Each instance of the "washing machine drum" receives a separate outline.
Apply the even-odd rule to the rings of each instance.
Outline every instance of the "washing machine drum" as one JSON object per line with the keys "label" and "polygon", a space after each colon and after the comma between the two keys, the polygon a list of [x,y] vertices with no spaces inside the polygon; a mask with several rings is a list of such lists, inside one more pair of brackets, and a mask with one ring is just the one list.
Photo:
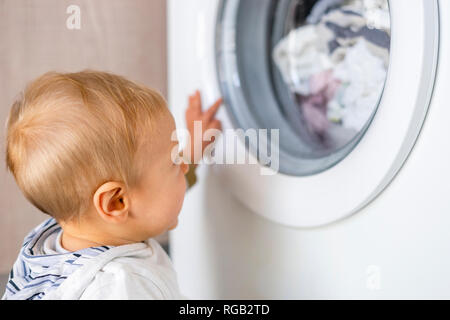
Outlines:
{"label": "washing machine drum", "polygon": [[222,37],[229,37],[229,32],[235,32],[235,41],[224,42],[221,51],[229,53],[232,45],[236,64],[230,61],[230,57],[221,57],[222,69],[227,74],[236,73],[239,77],[240,86],[236,87],[222,75],[225,87],[234,93],[227,96],[236,125],[244,129],[257,128],[280,129],[280,172],[291,175],[311,175],[324,171],[342,160],[358,143],[366,131],[377,109],[383,90],[388,70],[390,43],[390,14],[387,0],[368,1],[310,0],[248,0],[242,1],[226,1],[222,18]]}
{"label": "washing machine drum", "polygon": [[[263,178],[243,174],[250,183],[259,187],[257,198],[274,198],[274,186],[295,191],[292,195],[278,195],[285,198],[291,213],[300,194],[313,199],[314,203],[307,204],[297,210],[307,210],[314,216],[324,216],[319,211],[336,211],[336,200],[344,199],[339,217],[347,215],[366,204],[387,186],[403,164],[414,145],[427,112],[434,83],[438,52],[439,20],[437,1],[339,0],[224,0],[220,3],[216,36],[216,60],[218,79],[230,116],[235,128],[279,130],[279,174],[269,182],[265,192]],[[333,208],[327,206],[317,210],[317,202],[320,197],[325,201],[334,201]],[[256,157],[260,157],[257,144],[247,146]],[[275,216],[257,205],[255,200],[254,209],[267,212],[266,216]],[[338,193],[337,198],[323,199],[327,193]],[[274,218],[280,220],[299,221],[295,212],[290,219]],[[316,195],[308,195],[314,187],[322,190]],[[342,195],[338,190],[343,188],[343,181],[347,187]],[[358,176],[353,183],[351,175]],[[357,201],[346,201],[355,197]],[[318,219],[327,222],[331,219]]]}

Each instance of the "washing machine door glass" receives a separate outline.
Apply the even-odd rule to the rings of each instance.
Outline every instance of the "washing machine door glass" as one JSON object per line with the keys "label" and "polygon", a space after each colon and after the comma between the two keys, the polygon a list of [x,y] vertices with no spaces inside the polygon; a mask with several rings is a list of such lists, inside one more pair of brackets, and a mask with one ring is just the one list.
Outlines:
{"label": "washing machine door glass", "polygon": [[[216,40],[217,68],[221,87],[227,107],[235,126],[244,130],[257,128],[280,129],[280,172],[290,175],[299,176],[313,175],[327,170],[345,158],[357,145],[370,125],[382,96],[388,70],[390,51],[390,17],[388,0],[223,0],[220,7]],[[249,145],[250,149],[257,155],[257,146]]]}

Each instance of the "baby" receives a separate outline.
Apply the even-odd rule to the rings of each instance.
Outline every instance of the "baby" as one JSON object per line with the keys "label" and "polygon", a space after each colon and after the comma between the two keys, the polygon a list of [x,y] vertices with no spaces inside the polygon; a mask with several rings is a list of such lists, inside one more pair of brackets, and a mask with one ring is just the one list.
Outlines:
{"label": "baby", "polygon": [[[77,73],[47,73],[28,85],[21,97],[13,104],[7,127],[7,164],[22,192],[31,203],[52,217],[35,228],[25,239],[18,258],[11,271],[3,299],[182,299],[177,283],[176,275],[169,258],[159,244],[152,238],[176,227],[186,189],[186,180],[195,181],[195,165],[202,156],[202,150],[187,150],[174,159],[173,150],[178,154],[177,141],[172,141],[175,123],[163,97],[155,91],[116,75],[88,70]],[[220,98],[207,112],[202,112],[200,95],[198,91],[190,99],[186,114],[187,126],[192,138],[202,140],[201,144],[205,149],[211,142],[204,142],[202,137],[193,137],[193,121],[201,121],[203,130],[222,128],[215,115],[222,102]]]}

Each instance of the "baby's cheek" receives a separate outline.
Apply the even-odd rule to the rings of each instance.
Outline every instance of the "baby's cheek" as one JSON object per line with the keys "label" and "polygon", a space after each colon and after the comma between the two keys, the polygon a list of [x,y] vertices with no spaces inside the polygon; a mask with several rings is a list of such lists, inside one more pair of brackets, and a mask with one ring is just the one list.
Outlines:
{"label": "baby's cheek", "polygon": [[187,184],[185,180],[184,179],[180,186],[179,193],[179,200],[181,204],[183,203],[185,195],[187,188]]}
{"label": "baby's cheek", "polygon": [[182,173],[179,178],[179,183],[180,189],[184,190],[183,191],[183,195],[184,193],[185,192],[187,188],[187,184],[186,177],[184,173]]}
{"label": "baby's cheek", "polygon": [[183,203],[185,195],[187,188],[187,183],[185,178],[184,175],[183,176],[179,184],[178,191],[177,190],[178,196],[178,200],[180,204],[180,210]]}

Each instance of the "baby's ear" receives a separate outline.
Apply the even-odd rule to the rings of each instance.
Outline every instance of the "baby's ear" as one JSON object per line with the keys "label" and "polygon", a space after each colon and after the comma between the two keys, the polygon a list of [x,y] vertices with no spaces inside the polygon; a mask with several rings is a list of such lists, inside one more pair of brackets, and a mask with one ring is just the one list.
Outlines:
{"label": "baby's ear", "polygon": [[107,182],[100,186],[96,191],[93,197],[94,206],[97,212],[102,219],[109,223],[114,223],[116,224],[125,222],[128,217],[129,205],[129,198],[127,192],[126,187],[123,183],[115,182]]}

